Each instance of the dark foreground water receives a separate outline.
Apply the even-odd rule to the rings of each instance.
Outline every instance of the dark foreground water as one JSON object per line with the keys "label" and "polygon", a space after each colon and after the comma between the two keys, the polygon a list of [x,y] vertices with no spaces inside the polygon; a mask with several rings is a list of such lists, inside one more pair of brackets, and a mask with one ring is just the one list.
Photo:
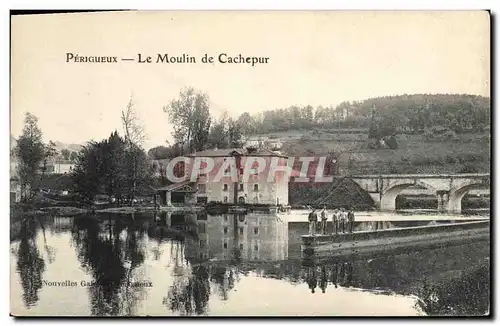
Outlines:
{"label": "dark foreground water", "polygon": [[[358,257],[344,257],[313,265],[303,263],[300,258],[300,235],[307,233],[307,222],[288,222],[286,216],[254,214],[242,215],[163,215],[156,217],[152,215],[132,216],[102,215],[98,219],[80,218],[47,218],[42,221],[19,224],[11,236],[11,312],[16,315],[74,316],[129,315],[169,316],[174,315],[275,315],[362,316],[485,315],[489,310],[490,284],[489,241],[429,250]],[[355,227],[359,230],[424,225],[437,221],[359,222]]]}

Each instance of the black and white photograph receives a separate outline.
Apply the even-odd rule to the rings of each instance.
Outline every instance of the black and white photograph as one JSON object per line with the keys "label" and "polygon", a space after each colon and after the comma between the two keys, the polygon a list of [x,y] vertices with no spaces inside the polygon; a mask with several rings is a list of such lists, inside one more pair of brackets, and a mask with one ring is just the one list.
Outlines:
{"label": "black and white photograph", "polygon": [[337,11],[172,11],[140,10],[10,14],[10,309],[12,317],[420,317],[491,317],[491,168],[492,164],[491,49],[491,14],[488,10]]}

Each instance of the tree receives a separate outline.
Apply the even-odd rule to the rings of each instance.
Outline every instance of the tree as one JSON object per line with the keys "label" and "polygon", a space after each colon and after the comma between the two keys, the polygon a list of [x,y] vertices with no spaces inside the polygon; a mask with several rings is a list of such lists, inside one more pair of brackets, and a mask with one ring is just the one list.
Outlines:
{"label": "tree", "polygon": [[381,113],[374,107],[371,113],[371,122],[368,137],[373,140],[378,144],[382,139],[386,142],[391,149],[397,149],[397,142],[395,137],[394,137],[397,131],[397,118],[394,117],[394,115],[388,114],[387,111]]}
{"label": "tree", "polygon": [[74,151],[73,150],[70,154],[69,160],[74,163],[77,161],[78,156],[78,152]]}
{"label": "tree", "polygon": [[220,120],[216,121],[215,122],[212,126],[210,130],[209,138],[209,142],[211,147],[221,148],[227,148],[228,146],[227,133],[227,117],[223,116]]}
{"label": "tree", "polygon": [[234,119],[229,119],[228,122],[228,135],[229,147],[232,148],[237,148],[241,146],[242,144],[242,135],[243,135],[241,126],[238,122],[233,120]]}
{"label": "tree", "polygon": [[244,113],[240,115],[237,121],[237,122],[241,129],[242,134],[247,135],[248,135],[255,132],[255,126],[256,122],[254,117],[251,116],[248,112],[244,112]]}
{"label": "tree", "polygon": [[104,191],[109,197],[113,196],[120,201],[127,190],[127,179],[126,181],[127,173],[127,165],[130,169],[130,160],[127,160],[126,149],[126,144],[124,139],[120,137],[117,131],[114,131],[110,136],[106,142],[106,140],[102,142],[101,150],[98,156],[101,160],[99,175],[102,178],[104,187]]}
{"label": "tree", "polygon": [[40,176],[40,183],[41,185],[44,179],[47,166],[47,160],[56,156],[57,155],[57,151],[55,148],[55,143],[51,141],[50,140],[49,144],[44,144],[43,147],[44,155],[43,164]]}
{"label": "tree", "polygon": [[26,113],[25,118],[25,125],[22,134],[18,140],[17,146],[15,149],[15,154],[18,160],[18,173],[20,181],[21,193],[21,201],[25,202],[33,199],[34,195],[38,192],[41,180],[39,176],[40,168],[41,164],[45,162],[48,155],[53,155],[53,147],[47,147],[42,140],[42,130],[37,126],[38,118],[30,113]]}
{"label": "tree", "polygon": [[79,194],[83,201],[89,203],[93,202],[95,195],[100,194],[105,194],[111,197],[115,197],[118,204],[122,203],[124,198],[129,198],[132,202],[137,191],[150,185],[152,173],[152,167],[146,154],[143,149],[135,145],[129,146],[125,140],[119,135],[117,131],[114,131],[109,138],[101,141],[88,143],[79,153],[75,167],[71,176],[75,187],[75,192]]}
{"label": "tree", "polygon": [[128,103],[125,109],[121,114],[121,119],[126,141],[128,142],[142,147],[146,138],[144,128],[139,119],[136,112],[134,103],[132,97]]}
{"label": "tree", "polygon": [[127,164],[128,171],[126,173],[127,182],[131,190],[130,196],[129,197],[131,205],[133,205],[137,189],[137,184],[140,178],[139,174],[143,172],[141,167],[138,166],[142,163],[143,164],[146,162],[138,162],[145,160],[145,154],[142,148],[145,138],[145,134],[143,125],[140,122],[137,116],[136,111],[132,99],[130,99],[121,117],[123,127],[125,134],[126,150],[125,157]]}
{"label": "tree", "polygon": [[[212,119],[207,105],[198,102],[193,118],[193,130],[191,146],[190,151],[194,150],[199,151],[204,150],[208,142],[209,137],[209,133]],[[203,101],[203,99],[198,97],[197,102]]]}
{"label": "tree", "polygon": [[102,145],[96,142],[90,142],[79,151],[76,155],[75,162],[75,166],[72,172],[71,177],[74,188],[74,192],[78,194],[83,202],[91,205],[95,196],[100,193],[102,187],[99,174],[100,170],[99,166],[100,162],[97,149]]}
{"label": "tree", "polygon": [[64,160],[69,160],[70,158],[71,152],[67,149],[62,149],[61,152],[61,156],[62,156]]}
{"label": "tree", "polygon": [[202,150],[207,140],[211,122],[211,118],[209,110],[209,100],[207,95],[197,91],[194,88],[191,87],[180,90],[179,99],[173,100],[168,105],[163,107],[164,112],[168,114],[168,118],[174,129],[173,136],[176,142],[180,144],[182,149],[185,143],[188,147],[190,153],[196,150]]}

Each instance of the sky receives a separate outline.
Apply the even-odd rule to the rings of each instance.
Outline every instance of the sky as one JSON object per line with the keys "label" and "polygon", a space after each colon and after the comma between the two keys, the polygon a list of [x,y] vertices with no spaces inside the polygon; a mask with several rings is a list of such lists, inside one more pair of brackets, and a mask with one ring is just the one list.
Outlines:
{"label": "sky", "polygon": [[[45,141],[53,140],[65,143],[82,143],[107,137],[114,130],[122,131],[120,117],[131,97],[147,135],[146,148],[165,144],[172,131],[163,107],[178,96],[181,89],[190,86],[209,95],[212,114],[218,116],[224,111],[235,117],[246,111],[251,113],[294,105],[334,106],[343,101],[361,100],[379,96],[421,93],[463,93],[490,96],[490,21],[487,11],[411,12],[336,12],[332,11],[216,12],[168,12],[145,11],[141,12],[86,13],[47,15],[13,16],[11,26],[11,132],[16,138],[21,134],[25,112],[31,112],[38,117]],[[221,52],[233,56],[268,57],[268,63],[253,66],[246,64],[223,64],[216,61]],[[119,62],[112,64],[66,62],[67,52],[84,56],[117,56]],[[176,56],[186,54],[196,58],[197,63],[185,64],[156,63],[157,54]],[[152,58],[153,63],[140,63],[136,61],[121,61],[121,57],[137,59],[139,53]],[[215,57],[215,64],[203,64],[200,59],[205,54]]]}

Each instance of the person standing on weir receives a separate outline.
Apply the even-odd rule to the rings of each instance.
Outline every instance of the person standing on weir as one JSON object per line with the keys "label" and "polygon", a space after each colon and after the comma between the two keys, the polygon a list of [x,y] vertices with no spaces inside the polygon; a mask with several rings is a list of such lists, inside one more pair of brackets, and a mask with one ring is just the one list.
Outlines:
{"label": "person standing on weir", "polygon": [[355,220],[354,214],[352,209],[349,209],[347,217],[348,217],[349,233],[353,233],[354,222]]}
{"label": "person standing on weir", "polygon": [[321,234],[326,235],[327,231],[327,219],[326,206],[324,206],[320,213],[321,219]]}
{"label": "person standing on weir", "polygon": [[317,215],[314,208],[312,208],[312,210],[310,214],[309,215],[309,235],[315,235],[316,231],[316,226],[318,219]]}
{"label": "person standing on weir", "polygon": [[333,234],[338,234],[339,230],[339,210],[337,209],[335,209],[332,216],[333,232]]}
{"label": "person standing on weir", "polygon": [[340,217],[341,231],[342,233],[346,233],[347,215],[347,213],[343,207],[341,208]]}

